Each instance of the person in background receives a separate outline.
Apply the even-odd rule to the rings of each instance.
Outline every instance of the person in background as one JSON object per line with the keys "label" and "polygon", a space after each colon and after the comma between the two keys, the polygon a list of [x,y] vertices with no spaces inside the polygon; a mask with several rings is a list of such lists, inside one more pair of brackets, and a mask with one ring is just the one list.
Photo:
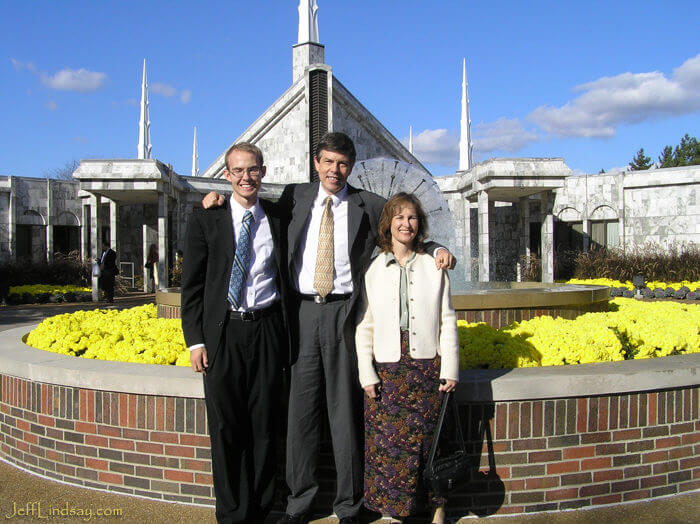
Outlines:
{"label": "person in background", "polygon": [[99,287],[103,290],[104,296],[104,300],[110,303],[114,303],[114,295],[115,279],[119,272],[117,264],[117,257],[116,253],[109,245],[107,241],[102,242],[103,251],[99,263],[100,268]]}
{"label": "person in background", "polygon": [[[383,210],[379,222],[378,244],[383,252],[371,264],[365,275],[362,312],[355,337],[360,382],[365,392],[365,448],[364,503],[367,508],[382,513],[383,518],[396,522],[415,513],[425,500],[422,488],[422,468],[427,461],[440,408],[440,392],[453,391],[458,381],[459,363],[456,315],[451,303],[449,279],[446,271],[436,271],[433,259],[425,253],[426,217],[417,198],[412,194],[398,193],[390,198]],[[429,503],[433,510],[433,523],[443,524],[445,519],[444,499],[429,494]]]}
{"label": "person in background", "polygon": [[154,292],[158,288],[157,267],[159,260],[158,250],[155,244],[151,244],[149,248],[145,265],[147,282],[147,286],[148,292]]}

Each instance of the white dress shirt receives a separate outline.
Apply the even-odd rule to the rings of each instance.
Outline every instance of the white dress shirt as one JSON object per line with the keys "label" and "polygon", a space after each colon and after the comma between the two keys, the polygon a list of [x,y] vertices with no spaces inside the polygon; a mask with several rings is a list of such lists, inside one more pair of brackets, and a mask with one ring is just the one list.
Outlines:
{"label": "white dress shirt", "polygon": [[337,193],[329,195],[319,183],[319,192],[313,203],[309,219],[302,237],[300,247],[294,262],[294,273],[293,277],[296,288],[301,294],[318,294],[313,286],[315,274],[319,234],[326,197],[331,196],[334,222],[334,276],[332,294],[347,294],[352,293],[353,289],[348,240],[348,212],[347,185]]}
{"label": "white dress shirt", "polygon": [[[234,235],[236,237],[240,234],[244,213],[249,210],[253,216],[253,220],[250,226],[251,240],[251,251],[244,292],[242,294],[241,306],[236,311],[247,311],[264,308],[269,306],[279,299],[279,293],[276,286],[277,269],[273,252],[274,248],[270,224],[258,200],[250,209],[243,208],[232,196],[230,198],[230,204]],[[204,344],[198,344],[188,347],[190,351],[204,346]],[[221,284],[229,288],[230,274],[226,282]]]}

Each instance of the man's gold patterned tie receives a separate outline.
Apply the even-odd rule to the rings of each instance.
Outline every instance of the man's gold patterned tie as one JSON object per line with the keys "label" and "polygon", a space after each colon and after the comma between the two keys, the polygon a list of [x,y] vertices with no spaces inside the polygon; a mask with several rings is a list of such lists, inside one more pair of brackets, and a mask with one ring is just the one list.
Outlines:
{"label": "man's gold patterned tie", "polygon": [[314,287],[320,296],[325,297],[330,293],[333,288],[334,264],[334,222],[331,197],[330,196],[325,199],[324,211],[322,216],[320,229],[314,280]]}

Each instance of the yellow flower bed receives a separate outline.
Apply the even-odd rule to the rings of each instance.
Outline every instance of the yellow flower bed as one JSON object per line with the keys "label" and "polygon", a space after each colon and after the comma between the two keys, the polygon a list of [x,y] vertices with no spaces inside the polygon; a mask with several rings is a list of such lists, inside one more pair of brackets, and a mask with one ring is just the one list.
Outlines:
{"label": "yellow flower bed", "polygon": [[671,302],[642,302],[631,299],[617,298],[611,301],[611,311],[603,313],[587,313],[574,320],[544,316],[521,322],[517,322],[497,330],[483,323],[470,323],[458,321],[460,344],[460,364],[462,369],[528,367],[615,361],[628,359],[651,358],[669,355],[700,352],[700,305]]}
{"label": "yellow flower bed", "polygon": [[[460,346],[460,364],[462,369],[529,367],[615,361],[700,352],[700,305],[675,302],[642,302],[631,299],[617,298],[611,301],[611,310],[604,313],[587,313],[574,320],[544,316],[496,329],[482,323],[458,322]],[[151,304],[121,311],[111,310],[80,311],[47,318],[27,336],[27,344],[33,347],[67,355],[106,360],[189,366],[189,353],[185,345],[180,319],[156,319],[156,306]]]}
{"label": "yellow flower bed", "polygon": [[56,294],[62,294],[70,292],[76,293],[83,292],[91,292],[91,288],[72,285],[64,285],[38,284],[31,285],[13,286],[9,288],[9,293],[21,294],[25,293],[29,293],[34,295],[43,293]]}
{"label": "yellow flower bed", "polygon": [[[617,280],[602,278],[597,279],[571,279],[564,283],[571,284],[596,285],[602,285],[612,287],[624,287],[631,290],[635,289],[631,281],[622,282]],[[645,286],[651,289],[660,288],[665,289],[670,287],[677,291],[684,286],[688,287],[692,291],[700,288],[700,281],[689,281],[685,280],[680,282],[668,282],[654,281],[646,282]]]}
{"label": "yellow flower bed", "polygon": [[66,355],[105,360],[154,364],[171,364],[189,366],[189,352],[186,347],[179,319],[166,319],[156,318],[156,305],[150,304],[120,311],[108,310],[79,311],[74,313],[57,315],[46,319],[27,336],[26,344],[36,348]]}

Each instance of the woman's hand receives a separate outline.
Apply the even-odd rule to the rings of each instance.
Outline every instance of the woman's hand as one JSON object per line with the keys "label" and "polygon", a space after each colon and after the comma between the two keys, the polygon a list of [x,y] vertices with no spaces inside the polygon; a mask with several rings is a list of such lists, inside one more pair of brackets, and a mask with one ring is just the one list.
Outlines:
{"label": "woman's hand", "polygon": [[364,390],[366,394],[369,398],[374,399],[378,397],[378,392],[377,390],[378,384],[374,384],[367,386],[363,387]]}
{"label": "woman's hand", "polygon": [[440,382],[439,391],[444,392],[448,392],[453,391],[456,387],[458,382],[454,380],[448,379],[442,379]]}

